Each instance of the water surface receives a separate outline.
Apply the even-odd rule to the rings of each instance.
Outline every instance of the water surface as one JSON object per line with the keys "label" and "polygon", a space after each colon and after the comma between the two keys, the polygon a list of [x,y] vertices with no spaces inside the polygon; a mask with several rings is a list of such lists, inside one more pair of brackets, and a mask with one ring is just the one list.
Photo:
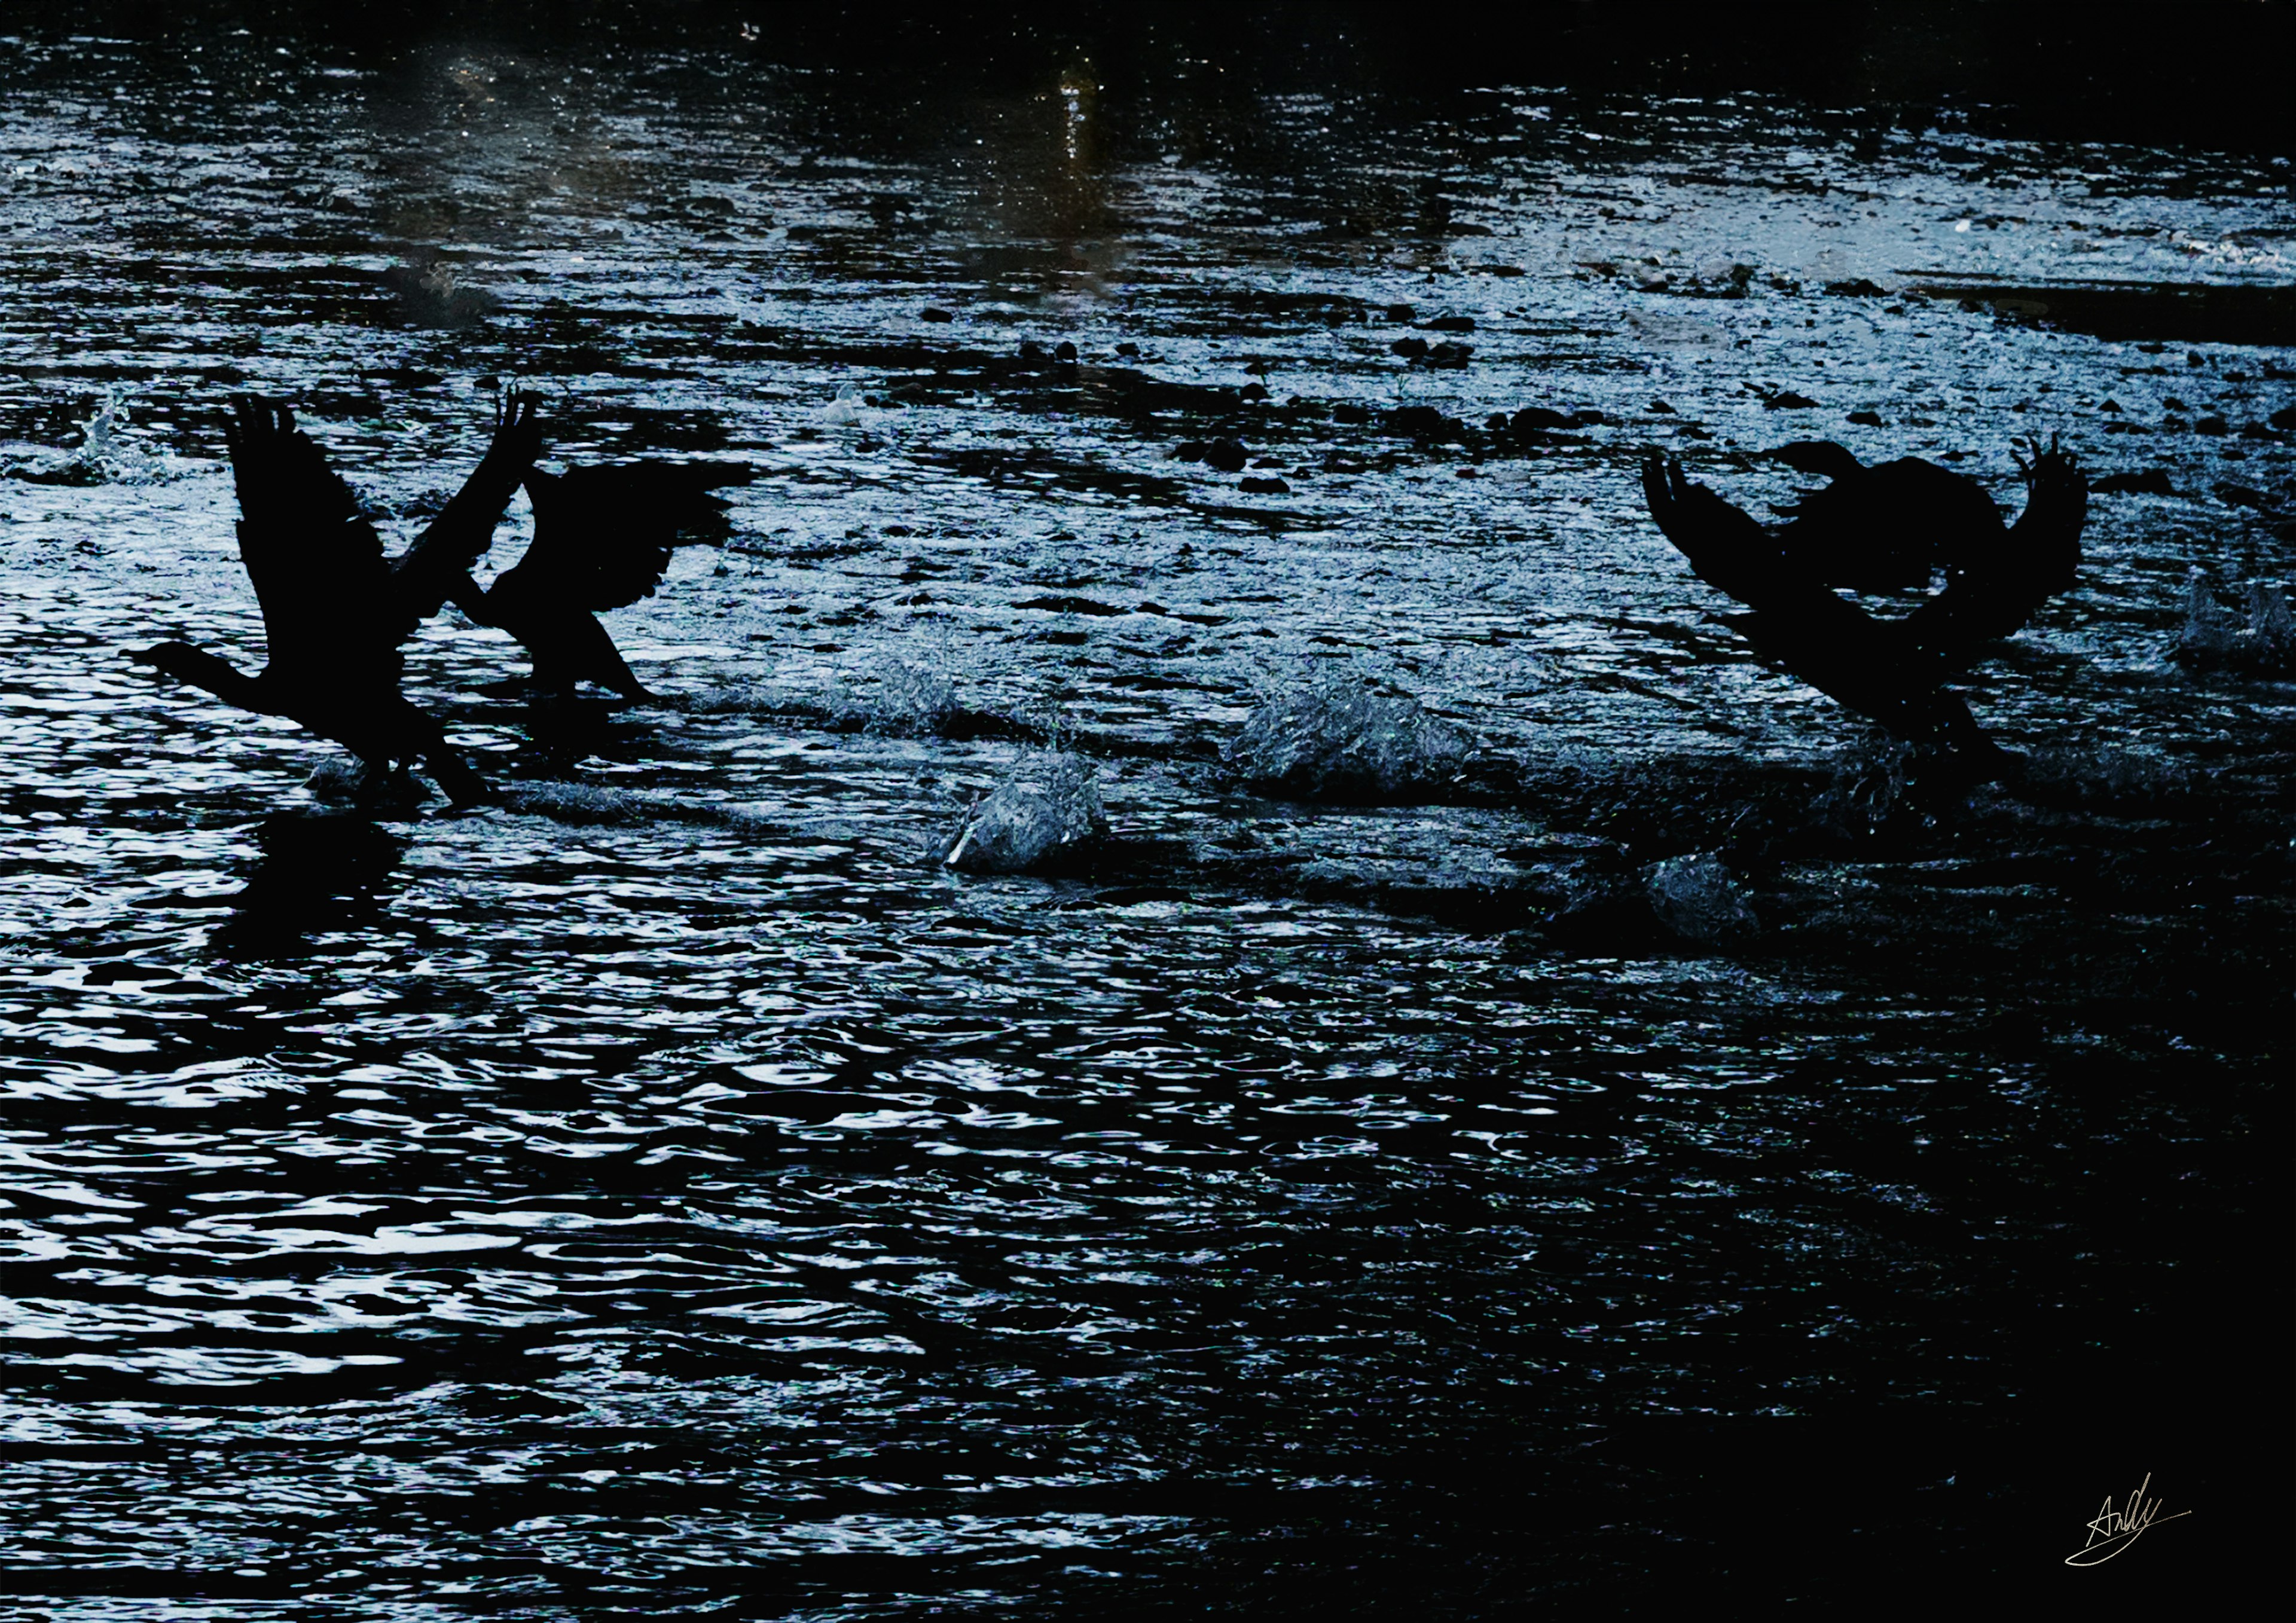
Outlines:
{"label": "water surface", "polygon": [[[2126,1558],[2188,1596],[2233,1578],[2276,1502],[2249,1492],[2280,1424],[2284,1189],[2291,690],[2174,664],[2188,570],[2231,589],[2288,570],[2287,351],[2158,330],[2108,339],[1922,288],[2079,281],[2284,287],[2291,224],[2286,168],[2179,150],[2013,139],[1756,97],[1593,96],[1525,84],[1444,94],[1224,94],[1185,74],[1118,97],[1078,62],[996,95],[761,62],[736,37],[644,53],[449,41],[356,53],[220,31],[182,51],[53,36],[4,41],[0,567],[7,1376],[1,1560],[33,1617],[199,1617],[1018,1616],[1037,1606],[1459,1618],[1664,1592],[1685,1575],[1800,1599],[1862,1592],[1910,1546],[1942,1582],[2054,1583],[2097,1502],[2150,1472],[2178,1521]],[[123,651],[171,635],[260,662],[219,421],[234,389],[288,398],[396,542],[474,463],[509,380],[545,398],[553,464],[651,454],[748,461],[730,547],[682,552],[659,595],[610,619],[659,704],[534,713],[511,644],[448,616],[409,646],[409,686],[505,792],[479,812],[347,805],[335,747],[148,677]],[[1656,446],[1759,513],[1795,487],[1753,452],[1796,437],[1949,459],[2016,508],[2015,439],[2059,433],[2094,473],[2165,468],[2178,496],[2097,498],[2080,582],[1972,680],[1972,708],[2033,769],[2019,784],[1852,815],[1887,756],[1829,700],[1752,663],[1640,507],[1636,463]],[[1222,760],[1255,705],[1342,676],[1413,696],[1472,741],[1464,771],[1394,806],[1299,804],[1250,793]],[[959,875],[935,862],[966,805],[1049,739],[1090,758],[1111,824],[1107,848],[1056,877]],[[1723,851],[1759,924],[1726,942],[1555,929],[1571,898],[1666,857]],[[1531,405],[1582,420],[1527,446],[1481,426]],[[1250,453],[1241,474],[1172,454],[1226,436]]]}

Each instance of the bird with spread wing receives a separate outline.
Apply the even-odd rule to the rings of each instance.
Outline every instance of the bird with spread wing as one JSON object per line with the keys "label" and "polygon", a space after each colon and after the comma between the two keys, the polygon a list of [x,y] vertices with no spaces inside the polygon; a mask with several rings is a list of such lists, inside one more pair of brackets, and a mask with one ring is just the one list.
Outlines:
{"label": "bird with spread wing", "polygon": [[523,480],[534,509],[535,537],[520,561],[481,590],[464,570],[451,586],[450,599],[472,620],[506,631],[530,652],[536,688],[563,694],[586,679],[636,700],[652,696],[624,660],[597,615],[654,594],[678,545],[722,544],[727,532],[727,502],[712,491],[754,477],[750,466],[731,463],[646,462],[575,467],[561,475],[529,468]]}
{"label": "bird with spread wing", "polygon": [[[1723,616],[1760,656],[1908,742],[1939,744],[1986,763],[2000,754],[1948,683],[2025,623],[2047,598],[2070,585],[2078,567],[2087,486],[2076,463],[2054,443],[2019,459],[2029,500],[2015,526],[2007,526],[1975,481],[1913,459],[1866,469],[1841,447],[1806,441],[1775,454],[1802,471],[1829,474],[1831,484],[1804,499],[1789,524],[1773,530],[1684,473],[1679,462],[1650,456],[1642,473],[1651,515],[1701,578],[1745,605],[1747,612]],[[1944,586],[1904,618],[1880,617],[1838,594],[1834,586],[1925,584],[1941,568]]]}
{"label": "bird with spread wing", "polygon": [[346,747],[375,770],[421,759],[457,804],[481,799],[484,783],[447,741],[438,722],[400,693],[404,641],[464,582],[541,447],[533,406],[514,389],[503,396],[489,450],[459,491],[405,552],[390,558],[350,489],[284,406],[241,396],[226,427],[242,517],[237,527],[242,558],[256,591],[265,624],[267,663],[251,677],[213,652],[178,641],[162,643],[131,655],[136,661],[252,712],[285,717]]}

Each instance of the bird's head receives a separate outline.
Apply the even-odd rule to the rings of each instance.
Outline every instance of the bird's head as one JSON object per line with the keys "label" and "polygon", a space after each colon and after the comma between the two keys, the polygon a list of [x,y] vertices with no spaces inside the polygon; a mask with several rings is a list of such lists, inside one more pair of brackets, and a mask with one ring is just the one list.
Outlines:
{"label": "bird's head", "polygon": [[1861,463],[1847,448],[1835,442],[1807,439],[1781,446],[1762,454],[1768,459],[1781,462],[1799,471],[1835,480],[1854,479],[1864,471]]}
{"label": "bird's head", "polygon": [[188,643],[179,641],[168,641],[143,649],[129,651],[127,657],[134,664],[178,676],[210,660],[211,656]]}

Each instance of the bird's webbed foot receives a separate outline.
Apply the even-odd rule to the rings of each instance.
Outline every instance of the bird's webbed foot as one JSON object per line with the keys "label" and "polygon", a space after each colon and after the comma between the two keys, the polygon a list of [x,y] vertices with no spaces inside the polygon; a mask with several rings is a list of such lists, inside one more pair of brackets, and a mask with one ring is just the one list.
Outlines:
{"label": "bird's webbed foot", "polygon": [[413,777],[406,763],[383,760],[362,761],[362,768],[355,787],[354,799],[362,805],[383,807],[413,805],[423,799],[423,791]]}
{"label": "bird's webbed foot", "polygon": [[449,745],[427,753],[424,763],[454,807],[461,808],[483,805],[491,799],[488,784]]}

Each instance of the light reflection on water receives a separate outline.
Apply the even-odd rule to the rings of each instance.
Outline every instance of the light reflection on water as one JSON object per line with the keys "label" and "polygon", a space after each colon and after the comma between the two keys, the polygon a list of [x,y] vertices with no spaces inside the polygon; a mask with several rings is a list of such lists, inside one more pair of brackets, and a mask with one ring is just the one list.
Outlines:
{"label": "light reflection on water", "polygon": [[[1457,1614],[1660,1570],[1718,1525],[1683,1498],[1718,1458],[1823,1457],[1808,1430],[1741,1449],[1733,1424],[1814,1416],[1898,1517],[1983,1571],[1982,1504],[2097,1497],[2087,1476],[2032,1481],[2021,1424],[2059,1437],[2111,1357],[2152,1369],[2157,1314],[2246,1335],[2248,1307],[2192,1255],[2265,1206],[2258,1004],[2284,1014],[2284,689],[2188,681],[2165,661],[2186,569],[2283,570],[2286,543],[2210,485],[2288,488],[2287,437],[2240,435],[2288,400],[2275,350],[2110,344],[1902,296],[1908,272],[2283,280],[2287,207],[2270,174],[2177,156],[1905,134],[1862,152],[1793,108],[1477,92],[1426,115],[1328,96],[1143,111],[1111,133],[1089,82],[874,121],[832,75],[731,81],[707,54],[620,68],[451,49],[373,66],[217,48],[217,65],[14,43],[28,95],[0,123],[13,174],[0,433],[18,475],[54,471],[107,389],[127,415],[102,483],[0,480],[0,750],[12,873],[4,906],[9,1565],[60,1616],[133,1615],[155,1594],[393,1617],[744,1606],[856,1618],[938,1603],[993,1617],[1094,1573],[1261,1609],[1415,1597]],[[2060,429],[2095,469],[2169,465],[2192,500],[2099,500],[2083,583],[1975,687],[1979,714],[2047,769],[1887,854],[1816,848],[1764,881],[1765,937],[1738,955],[1552,946],[1537,898],[1595,847],[1641,858],[1718,845],[1747,799],[1808,799],[1857,733],[1827,702],[1739,659],[1708,597],[1642,517],[1631,468],[1649,443],[1688,451],[1751,505],[1792,487],[1733,453],[1822,431],[1874,456],[1956,450],[2013,504],[2010,436]],[[503,807],[373,817],[299,787],[332,747],[143,678],[119,653],[165,634],[257,658],[214,417],[232,387],[289,396],[371,504],[403,518],[478,455],[493,381],[516,376],[549,399],[556,453],[706,452],[759,462],[727,553],[691,553],[614,633],[666,705],[549,718],[487,692],[512,668],[492,634],[434,624],[411,650],[410,683],[506,790]],[[1217,763],[1252,704],[1336,663],[1397,685],[1475,738],[1473,789],[1431,807],[1316,809],[1242,795]],[[1119,849],[1110,872],[1063,879],[958,877],[927,860],[970,799],[1055,723],[1094,750]],[[1594,410],[1603,421],[1536,456],[1412,444],[1331,407]],[[1168,451],[1233,431],[1292,487],[1270,497]],[[1439,316],[1472,320],[1464,368],[1406,367],[1390,345]],[[917,671],[1005,732],[919,728]],[[1086,355],[1074,377],[1011,357],[1067,338]],[[1533,1514],[1573,1530],[1575,1554],[1516,1536]],[[1770,412],[1752,384],[1817,397],[1818,413]],[[2193,1471],[2189,1427],[2147,1436]]]}

